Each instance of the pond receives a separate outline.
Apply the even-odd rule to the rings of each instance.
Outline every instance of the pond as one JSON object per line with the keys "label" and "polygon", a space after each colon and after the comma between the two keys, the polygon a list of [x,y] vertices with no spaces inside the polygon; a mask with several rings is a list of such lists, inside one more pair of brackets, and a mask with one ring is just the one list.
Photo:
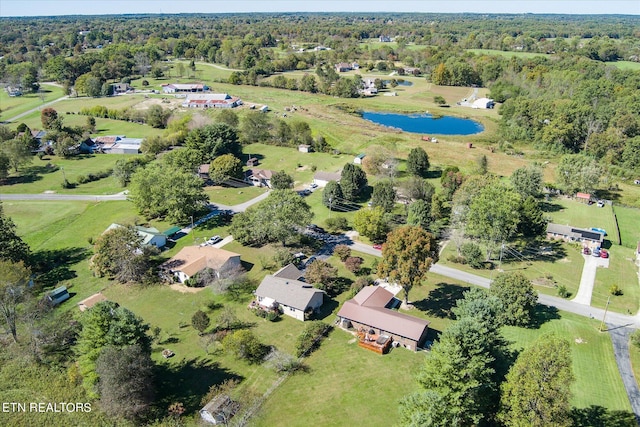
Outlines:
{"label": "pond", "polygon": [[[412,86],[413,84],[413,82],[406,80],[401,79],[397,79],[396,82],[398,85],[399,86]],[[391,80],[384,80],[383,82],[387,85],[389,86],[391,84]]]}
{"label": "pond", "polygon": [[435,118],[429,114],[403,114],[370,112],[364,112],[361,117],[369,121],[385,126],[402,130],[408,132],[430,134],[453,135],[470,135],[482,132],[484,128],[481,124],[472,120],[448,116],[444,116]]}

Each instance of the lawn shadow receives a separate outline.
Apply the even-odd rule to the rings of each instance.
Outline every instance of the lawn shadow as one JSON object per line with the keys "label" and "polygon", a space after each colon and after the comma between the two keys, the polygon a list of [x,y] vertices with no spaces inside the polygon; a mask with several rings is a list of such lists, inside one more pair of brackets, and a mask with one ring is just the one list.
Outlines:
{"label": "lawn shadow", "polygon": [[552,320],[560,319],[559,310],[555,307],[545,305],[541,304],[536,304],[535,310],[529,327],[533,329],[538,329],[545,323]]}
{"label": "lawn shadow", "polygon": [[76,277],[76,272],[70,267],[87,258],[89,251],[85,248],[74,247],[51,250],[43,250],[33,253],[31,257],[34,263],[34,271],[40,273],[37,278],[38,284],[44,289],[56,286],[58,282],[71,279]]}
{"label": "lawn shadow", "polygon": [[314,313],[313,318],[316,320],[323,320],[329,317],[333,312],[339,305],[339,302],[333,299],[325,298],[323,304],[320,308],[319,314]]}
{"label": "lawn shadow", "polygon": [[608,426],[627,427],[637,427],[640,423],[640,417],[637,417],[633,412],[618,410],[609,410],[601,406],[593,405],[586,408],[571,408],[570,417],[573,421],[573,425],[578,426],[585,426],[604,427]]}
{"label": "lawn shadow", "polygon": [[210,387],[230,379],[241,381],[243,377],[220,367],[217,363],[199,358],[195,358],[175,363],[163,363],[156,365],[157,398],[155,403],[160,411],[165,411],[172,403],[181,402],[185,407],[187,415],[193,413],[202,407],[200,400],[208,392]]}
{"label": "lawn shadow", "polygon": [[470,289],[469,287],[448,284],[446,283],[439,283],[437,288],[433,290],[429,293],[428,297],[422,300],[412,302],[415,307],[431,316],[442,318],[454,319],[455,317],[451,310],[456,306],[456,301],[463,298],[463,293]]}
{"label": "lawn shadow", "polygon": [[241,265],[243,269],[247,272],[251,271],[255,265],[255,264],[252,263],[244,260],[241,260]]}

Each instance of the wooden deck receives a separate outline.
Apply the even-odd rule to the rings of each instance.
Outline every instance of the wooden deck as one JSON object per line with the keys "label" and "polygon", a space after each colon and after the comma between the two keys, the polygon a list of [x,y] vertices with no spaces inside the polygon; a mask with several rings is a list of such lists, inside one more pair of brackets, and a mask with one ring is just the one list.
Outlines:
{"label": "wooden deck", "polygon": [[382,344],[378,343],[378,339],[380,338],[380,335],[374,334],[365,334],[359,331],[358,336],[358,346],[371,350],[379,354],[386,354],[389,350],[393,341],[392,337],[387,337],[387,340]]}

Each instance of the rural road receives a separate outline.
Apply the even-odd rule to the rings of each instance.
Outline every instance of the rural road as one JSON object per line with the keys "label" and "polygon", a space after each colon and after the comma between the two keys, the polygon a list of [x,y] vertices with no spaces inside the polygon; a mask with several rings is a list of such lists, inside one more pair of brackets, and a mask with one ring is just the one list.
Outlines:
{"label": "rural road", "polygon": [[637,382],[633,374],[631,363],[629,356],[629,340],[630,336],[633,331],[631,328],[621,327],[617,327],[611,324],[607,324],[607,328],[612,340],[613,347],[616,360],[623,383],[628,394],[632,409],[636,415],[636,419],[640,426],[640,390]]}
{"label": "rural road", "polygon": [[[5,122],[13,122],[36,111],[38,111],[51,105],[62,100],[68,99],[70,97],[67,95],[62,97],[61,97],[41,105],[35,108],[33,108],[27,111],[10,118],[9,118],[3,121]],[[54,83],[45,83],[48,84],[52,84]],[[59,86],[58,84],[53,84],[55,85]]]}

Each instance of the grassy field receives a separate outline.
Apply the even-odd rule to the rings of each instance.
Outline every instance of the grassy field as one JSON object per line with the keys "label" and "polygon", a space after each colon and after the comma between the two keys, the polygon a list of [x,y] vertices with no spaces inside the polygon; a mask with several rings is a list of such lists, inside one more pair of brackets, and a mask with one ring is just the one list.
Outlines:
{"label": "grassy field", "polygon": [[620,69],[625,70],[640,70],[640,62],[624,61],[617,61],[609,63]]}
{"label": "grassy field", "polygon": [[575,315],[562,312],[560,319],[550,321],[542,325],[539,330],[508,327],[502,328],[506,338],[514,342],[514,348],[525,348],[545,333],[553,333],[570,341],[572,349],[573,371],[576,378],[575,384],[572,388],[573,396],[571,401],[574,407],[583,408],[592,405],[604,406],[610,410],[621,410],[630,411],[630,406],[611,348],[612,344],[608,334],[598,332],[598,321],[586,319]]}
{"label": "grassy field", "polygon": [[630,352],[630,358],[634,376],[637,383],[640,378],[640,348],[634,345],[630,342],[629,346]]}
{"label": "grassy field", "polygon": [[[638,279],[638,268],[634,262],[634,250],[619,246],[613,246],[610,250],[610,261],[609,268],[599,268],[597,271],[595,285],[592,296],[591,305],[597,307],[604,308],[606,304],[608,297],[611,296],[609,309],[615,311],[628,314],[636,314],[640,308],[640,285]],[[622,295],[616,296],[610,294],[610,289],[612,285],[617,285],[622,292]]]}
{"label": "grassy field", "polygon": [[542,57],[548,57],[549,55],[541,53],[529,52],[524,52],[516,51],[518,52],[509,51],[505,51],[490,49],[466,49],[466,51],[479,55],[494,55],[506,57],[508,58],[513,57],[525,58]]}
{"label": "grassy field", "polygon": [[640,226],[638,225],[640,221],[640,209],[635,208],[631,208],[614,205],[613,210],[617,218],[618,225],[623,246],[628,248],[635,249],[640,241]]}
{"label": "grassy field", "polygon": [[246,202],[264,193],[266,189],[258,187],[250,186],[239,188],[232,188],[216,186],[209,186],[204,188],[205,192],[213,203],[219,203],[225,205],[231,206]]}
{"label": "grassy field", "polygon": [[42,84],[41,87],[42,92],[38,94],[26,94],[19,97],[10,97],[5,90],[0,91],[0,103],[1,107],[0,116],[0,121],[5,121],[25,112],[35,108],[39,108],[45,103],[50,102],[56,99],[63,97],[64,93],[62,87],[50,84]]}
{"label": "grassy field", "polygon": [[41,160],[35,157],[30,165],[24,167],[18,176],[10,176],[0,188],[3,193],[10,194],[18,194],[23,193],[34,194],[46,192],[52,192],[64,194],[113,194],[125,190],[113,178],[107,177],[100,180],[78,185],[74,188],[68,189],[61,188],[65,176],[70,183],[77,183],[78,176],[101,172],[111,169],[119,159],[129,158],[134,155],[117,155],[97,154],[95,155],[83,155],[66,158],[54,156],[46,156]]}
{"label": "grassy field", "polygon": [[547,214],[551,217],[551,222],[564,225],[569,225],[581,228],[587,228],[595,227],[604,229],[609,234],[605,237],[605,241],[609,240],[614,244],[620,244],[617,240],[616,225],[613,216],[613,211],[611,206],[606,204],[603,208],[598,208],[595,204],[589,205],[566,198],[555,198],[551,203],[546,206]]}

